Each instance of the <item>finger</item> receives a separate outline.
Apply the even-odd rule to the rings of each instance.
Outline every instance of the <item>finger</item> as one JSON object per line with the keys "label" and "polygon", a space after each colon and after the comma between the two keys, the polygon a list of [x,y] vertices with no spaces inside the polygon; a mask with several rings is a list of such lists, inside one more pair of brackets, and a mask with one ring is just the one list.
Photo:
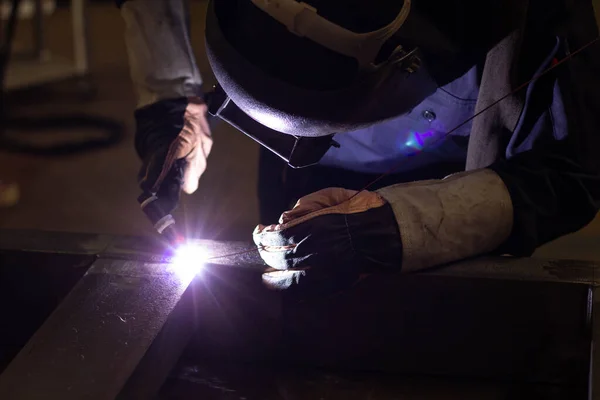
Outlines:
{"label": "finger", "polygon": [[287,211],[282,214],[280,219],[280,223],[288,223],[295,219],[302,217],[314,212],[338,205],[352,197],[357,192],[340,188],[327,188],[300,198],[292,210]]}
{"label": "finger", "polygon": [[197,189],[200,178],[207,168],[207,159],[212,147],[212,138],[210,132],[210,128],[206,119],[207,108],[205,104],[190,103],[186,112],[186,127],[178,139],[182,141],[182,148],[192,149],[185,157],[188,162],[188,165],[184,173],[184,178],[183,191],[189,194],[194,193]]}
{"label": "finger", "polygon": [[346,216],[338,214],[319,216],[295,226],[281,230],[273,229],[273,226],[265,227],[258,226],[253,237],[263,259],[266,263],[274,268],[283,269],[311,267],[330,270],[338,265],[354,261],[357,257],[355,248],[347,229]]}
{"label": "finger", "polygon": [[284,290],[295,284],[299,284],[302,279],[305,275],[307,271],[303,270],[297,271],[286,271],[277,270],[273,271],[268,271],[262,274],[262,279],[263,283],[267,288],[275,290]]}
{"label": "finger", "polygon": [[190,156],[186,157],[187,164],[184,170],[183,180],[183,184],[182,188],[185,193],[190,194],[194,193],[197,190],[200,178],[206,169],[207,164],[206,159],[202,154],[198,154],[195,150]]}
{"label": "finger", "polygon": [[310,231],[310,225],[306,224],[283,230],[267,230],[274,226],[264,227],[258,226],[253,237],[255,243],[258,247],[259,253],[265,263],[275,269],[281,270],[305,267],[307,264],[307,259],[312,256],[310,249],[313,245],[303,246],[300,250],[300,246],[307,241],[314,242],[313,236]]}
{"label": "finger", "polygon": [[[198,107],[197,111],[197,115],[199,131],[203,132],[206,137],[211,138],[212,136],[210,126],[208,122],[208,108],[205,103],[201,105],[203,106]],[[212,140],[209,142],[212,143]]]}

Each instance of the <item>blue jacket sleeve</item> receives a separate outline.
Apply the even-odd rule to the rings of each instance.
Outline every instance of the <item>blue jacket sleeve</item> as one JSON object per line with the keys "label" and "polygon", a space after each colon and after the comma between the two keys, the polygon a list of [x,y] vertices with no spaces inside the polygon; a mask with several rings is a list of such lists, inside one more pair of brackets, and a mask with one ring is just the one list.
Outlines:
{"label": "blue jacket sleeve", "polygon": [[[505,156],[490,166],[503,180],[510,193],[514,211],[514,219],[512,233],[499,251],[519,256],[531,255],[537,247],[564,235],[581,229],[594,218],[600,206],[600,44],[596,43],[529,85],[526,92],[525,105],[517,125],[507,143]],[[569,23],[555,39],[549,36],[552,48],[539,68],[538,73],[594,40],[599,35],[591,2],[588,6],[578,7],[577,12],[570,16]]]}

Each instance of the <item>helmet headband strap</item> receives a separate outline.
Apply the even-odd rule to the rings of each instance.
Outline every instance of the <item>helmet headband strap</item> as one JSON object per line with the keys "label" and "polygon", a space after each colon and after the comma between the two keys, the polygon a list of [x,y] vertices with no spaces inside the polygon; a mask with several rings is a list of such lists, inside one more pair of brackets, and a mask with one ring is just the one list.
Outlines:
{"label": "helmet headband strap", "polygon": [[384,43],[399,30],[406,20],[409,14],[411,6],[411,0],[405,0],[401,10],[393,21],[386,26],[375,31],[364,33],[353,32],[334,23],[324,18],[318,14],[316,9],[305,3],[292,0],[251,0],[253,4],[282,24],[286,26],[289,31],[298,36],[307,38],[331,50],[357,60],[360,68],[364,69],[373,64]]}

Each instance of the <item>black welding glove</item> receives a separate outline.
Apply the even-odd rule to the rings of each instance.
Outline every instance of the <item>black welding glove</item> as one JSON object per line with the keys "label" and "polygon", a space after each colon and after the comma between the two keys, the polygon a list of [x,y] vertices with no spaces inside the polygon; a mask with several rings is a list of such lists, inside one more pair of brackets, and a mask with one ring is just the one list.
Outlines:
{"label": "black welding glove", "polygon": [[394,213],[390,205],[377,193],[365,191],[357,192],[339,188],[328,188],[304,197],[299,200],[293,209],[282,214],[279,224],[267,226],[259,225],[253,233],[253,237],[263,259],[271,268],[263,274],[263,282],[269,287],[277,289],[299,290],[316,294],[329,294],[349,287],[359,280],[362,275],[380,271],[399,271],[402,258],[402,245],[399,231]]}
{"label": "black welding glove", "polygon": [[212,138],[206,114],[207,108],[202,99],[195,97],[163,100],[135,111],[136,125],[135,145],[138,153],[143,162],[139,175],[139,183],[142,190],[147,193],[156,194],[163,210],[168,213],[172,212],[177,206],[181,190],[189,194],[194,193],[198,186],[198,180],[206,168],[208,156],[212,146]]}

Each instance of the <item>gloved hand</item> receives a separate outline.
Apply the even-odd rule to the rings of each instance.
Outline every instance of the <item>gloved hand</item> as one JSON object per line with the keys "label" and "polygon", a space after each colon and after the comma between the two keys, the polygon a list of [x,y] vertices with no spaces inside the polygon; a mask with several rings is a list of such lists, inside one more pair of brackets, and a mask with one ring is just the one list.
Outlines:
{"label": "gloved hand", "polygon": [[268,287],[276,289],[288,289],[298,287],[315,294],[329,294],[346,288],[357,282],[361,275],[379,271],[399,271],[402,257],[402,247],[398,226],[391,206],[377,193],[362,191],[355,196],[357,192],[339,188],[328,188],[301,198],[292,210],[282,213],[278,224],[268,226],[258,225],[252,235],[263,259],[272,268],[263,274],[263,281]]}
{"label": "gloved hand", "polygon": [[143,163],[139,176],[139,183],[142,190],[149,193],[156,193],[162,209],[168,213],[172,212],[178,204],[181,190],[189,194],[194,193],[198,186],[198,180],[206,169],[207,161],[212,145],[212,139],[209,125],[207,121],[207,107],[201,98],[194,97],[169,100],[163,100],[149,106],[137,110],[135,114],[137,126],[135,139],[136,149]]}

